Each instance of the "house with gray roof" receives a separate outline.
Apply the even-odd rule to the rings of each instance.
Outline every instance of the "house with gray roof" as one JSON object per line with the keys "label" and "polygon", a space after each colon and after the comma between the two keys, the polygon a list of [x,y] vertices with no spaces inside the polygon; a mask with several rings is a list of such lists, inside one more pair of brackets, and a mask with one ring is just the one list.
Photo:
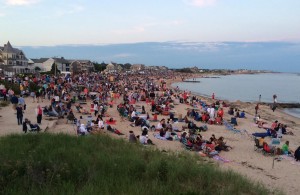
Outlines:
{"label": "house with gray roof", "polygon": [[16,66],[27,66],[28,64],[28,60],[25,55],[23,51],[19,49],[15,48],[14,49],[8,40],[7,44],[4,44],[4,47],[0,47],[0,58],[3,65]]}
{"label": "house with gray roof", "polygon": [[44,58],[36,59],[32,59],[30,60],[34,62],[33,65],[34,67],[38,67],[42,70],[40,71],[50,71],[52,67],[53,63],[57,65],[57,69],[62,72],[71,72],[75,73],[82,72],[90,72],[94,70],[94,66],[92,62],[89,60],[72,60],[66,59],[63,57],[60,58],[54,57],[50,58]]}

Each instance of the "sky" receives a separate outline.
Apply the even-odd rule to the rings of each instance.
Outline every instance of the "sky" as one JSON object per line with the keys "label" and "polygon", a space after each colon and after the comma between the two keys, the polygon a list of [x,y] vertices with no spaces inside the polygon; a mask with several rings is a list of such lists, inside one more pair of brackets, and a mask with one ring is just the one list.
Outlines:
{"label": "sky", "polygon": [[[87,58],[97,61],[115,61],[156,65],[166,65],[175,67],[188,66],[208,66],[212,68],[223,67],[254,68],[277,70],[285,68],[300,72],[300,0],[294,0],[0,0],[0,44],[2,45],[9,40],[13,46],[24,48],[27,58],[40,57],[63,56],[67,58]],[[66,46],[69,51],[65,51],[62,46]]]}
{"label": "sky", "polygon": [[300,1],[296,0],[0,0],[0,21],[1,25],[0,38],[2,42],[9,40],[16,46],[48,46],[68,44],[99,44],[122,43],[151,42],[176,41],[211,42],[236,41],[240,42],[267,41],[300,41]]}

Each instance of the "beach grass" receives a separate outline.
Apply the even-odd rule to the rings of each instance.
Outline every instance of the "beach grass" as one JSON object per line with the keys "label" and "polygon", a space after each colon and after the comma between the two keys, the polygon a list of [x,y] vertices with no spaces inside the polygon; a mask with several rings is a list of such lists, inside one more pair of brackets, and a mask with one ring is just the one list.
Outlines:
{"label": "beach grass", "polygon": [[217,166],[201,161],[201,157],[184,153],[175,154],[170,152],[162,152],[150,147],[146,147],[135,144],[131,144],[124,140],[113,139],[104,135],[77,137],[61,134],[46,134],[11,135],[0,138],[0,194],[65,194],[154,194],[269,194],[270,192],[260,184],[256,184],[237,174],[230,171],[221,171]]}

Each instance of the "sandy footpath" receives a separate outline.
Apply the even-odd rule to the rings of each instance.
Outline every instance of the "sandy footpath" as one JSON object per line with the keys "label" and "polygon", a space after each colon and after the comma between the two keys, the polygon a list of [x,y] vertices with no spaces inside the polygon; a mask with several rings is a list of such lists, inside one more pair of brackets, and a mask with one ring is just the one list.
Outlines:
{"label": "sandy footpath", "polygon": [[[254,151],[254,142],[252,138],[246,134],[234,133],[232,131],[226,130],[225,126],[215,125],[208,125],[208,131],[201,133],[205,139],[209,139],[212,134],[215,134],[217,138],[221,136],[225,137],[226,143],[234,148],[228,152],[221,152],[220,156],[232,161],[228,163],[217,163],[221,168],[233,170],[255,181],[263,183],[270,189],[279,189],[288,194],[299,194],[297,188],[300,184],[299,178],[300,176],[300,165],[294,165],[288,160],[275,161],[274,168],[272,168],[273,158],[269,156],[265,156],[261,153]],[[295,136],[286,135],[282,138],[280,147],[288,139],[290,142],[290,148],[294,150],[300,145],[300,119],[288,115],[279,110],[277,110],[273,113],[268,106],[261,105],[259,113],[264,120],[270,125],[275,120],[288,125],[288,130],[292,130]],[[22,133],[22,126],[18,126],[16,117],[11,105],[0,109],[0,135],[6,135],[12,133]],[[247,118],[243,119],[238,119],[238,124],[237,129],[241,130],[245,130],[250,134],[256,132],[265,132],[265,130],[261,129],[254,125],[253,119],[255,104],[239,102],[231,103],[241,110],[245,110]],[[117,120],[117,124],[114,126],[126,135],[119,136],[111,133],[105,130],[101,133],[124,139],[128,139],[129,130],[134,131],[135,135],[141,134],[141,127],[130,127],[130,122],[126,120],[121,123],[116,107],[122,99],[118,99],[112,108],[109,108],[108,112],[110,116]],[[70,124],[66,124],[66,119],[62,119],[51,121],[43,119],[41,128],[44,130],[48,127],[47,132],[56,133],[64,133],[76,135],[75,125]],[[154,138],[151,131],[149,137],[160,150],[181,151],[185,150],[179,141],[165,141]],[[36,123],[35,109],[38,104],[32,102],[28,98],[26,99],[27,107],[24,117],[28,118]],[[181,113],[185,116],[187,107],[192,108],[184,103],[176,106],[174,110],[176,114]],[[143,102],[137,102],[136,105],[144,105],[147,112],[151,113],[150,106]],[[51,103],[47,100],[39,104],[43,106]],[[224,109],[225,119],[229,119],[227,112],[227,108]],[[76,113],[74,105],[72,108],[77,118],[80,116],[80,113]],[[85,106],[89,111],[90,102],[89,100]],[[168,116],[163,116],[159,115],[157,119],[168,118]],[[175,80],[170,80],[166,83],[169,85]],[[203,122],[196,122],[197,125],[203,125]],[[186,124],[178,123],[179,128]],[[82,116],[86,119],[86,114]],[[151,125],[158,124],[152,122]],[[206,101],[211,102],[207,98]],[[104,117],[104,120],[109,119]]]}

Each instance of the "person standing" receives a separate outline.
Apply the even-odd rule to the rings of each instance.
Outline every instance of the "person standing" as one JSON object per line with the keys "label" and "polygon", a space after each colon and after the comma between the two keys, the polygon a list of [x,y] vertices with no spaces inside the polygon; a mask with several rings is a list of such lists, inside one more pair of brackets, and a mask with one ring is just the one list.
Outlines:
{"label": "person standing", "polygon": [[10,100],[13,105],[13,109],[15,110],[17,106],[18,102],[18,97],[16,95],[12,95],[12,98],[11,96]]}
{"label": "person standing", "polygon": [[20,104],[16,107],[17,113],[17,117],[18,125],[22,125],[23,116],[23,112],[22,105]]}
{"label": "person standing", "polygon": [[26,109],[26,105],[25,100],[21,94],[20,97],[18,99],[18,103],[22,105],[23,107],[24,112]]}
{"label": "person standing", "polygon": [[215,94],[213,92],[212,97],[213,101],[215,98]]}
{"label": "person standing", "polygon": [[275,93],[273,96],[273,103],[276,104],[277,102],[277,95]]}
{"label": "person standing", "polygon": [[261,102],[261,93],[259,96],[259,102]]}
{"label": "person standing", "polygon": [[43,111],[40,105],[38,105],[37,108],[37,122],[40,126],[41,125],[42,115]]}
{"label": "person standing", "polygon": [[259,108],[259,104],[258,103],[255,107],[255,116],[257,116]]}

